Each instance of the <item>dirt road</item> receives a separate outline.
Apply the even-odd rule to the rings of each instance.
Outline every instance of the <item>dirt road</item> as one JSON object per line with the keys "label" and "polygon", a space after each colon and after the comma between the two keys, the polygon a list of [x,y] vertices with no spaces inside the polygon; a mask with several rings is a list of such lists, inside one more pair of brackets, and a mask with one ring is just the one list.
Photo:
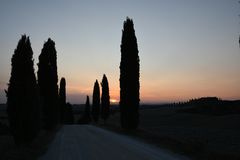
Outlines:
{"label": "dirt road", "polygon": [[175,154],[170,152],[166,150],[160,149],[154,146],[140,142],[129,137],[111,132],[94,126],[88,125],[64,125],[61,129],[57,134],[55,138],[49,147],[48,151],[41,157],[40,156],[39,160],[180,160],[184,160],[188,158]]}

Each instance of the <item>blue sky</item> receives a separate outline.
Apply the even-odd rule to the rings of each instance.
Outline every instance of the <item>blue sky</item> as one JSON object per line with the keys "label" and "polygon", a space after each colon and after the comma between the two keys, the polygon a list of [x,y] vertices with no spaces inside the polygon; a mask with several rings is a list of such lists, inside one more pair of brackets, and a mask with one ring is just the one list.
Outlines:
{"label": "blue sky", "polygon": [[240,99],[240,55],[238,42],[240,23],[239,15],[240,5],[237,0],[205,0],[201,1],[193,0],[139,0],[123,1],[105,0],[101,1],[65,0],[39,1],[35,0],[23,1],[6,1],[0,1],[0,19],[1,23],[0,34],[0,103],[6,102],[4,91],[10,78],[11,65],[11,57],[22,34],[30,36],[35,62],[35,71],[37,71],[38,58],[44,42],[50,37],[55,41],[58,58],[58,78],[65,77],[67,82],[68,101],[75,103],[83,103],[87,94],[91,96],[94,83],[96,79],[101,80],[104,72],[107,76],[110,84],[110,92],[112,99],[119,100],[119,79],[120,47],[123,22],[127,16],[133,19],[139,48],[140,64],[141,102],[152,102],[179,101],[204,96],[217,96],[224,99]]}

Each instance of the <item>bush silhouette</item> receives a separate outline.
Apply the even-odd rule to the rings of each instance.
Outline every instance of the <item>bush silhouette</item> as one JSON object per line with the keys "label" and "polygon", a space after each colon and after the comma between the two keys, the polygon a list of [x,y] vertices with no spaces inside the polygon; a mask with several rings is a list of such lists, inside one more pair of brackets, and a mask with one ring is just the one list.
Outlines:
{"label": "bush silhouette", "polygon": [[101,105],[101,117],[104,121],[104,124],[107,119],[108,119],[110,110],[110,103],[109,88],[108,81],[106,76],[104,73],[101,85],[102,87]]}
{"label": "bush silhouette", "polygon": [[40,89],[41,100],[43,113],[43,122],[44,128],[48,129],[52,129],[58,123],[59,119],[59,114],[60,110],[58,106],[58,88],[57,84],[58,80],[57,69],[57,53],[55,47],[55,42],[53,41],[49,38],[47,42],[45,42],[43,48],[39,57],[38,70],[38,82]]}
{"label": "bush silhouette", "polygon": [[33,67],[34,63],[32,58],[33,54],[29,37],[27,37],[24,34],[19,41],[16,49],[15,50],[11,60],[12,62],[12,66],[11,75],[8,88],[7,95],[7,110],[9,121],[11,131],[14,137],[15,143],[18,145],[25,144],[31,142],[36,136],[40,128],[40,111],[39,104],[38,89],[35,76]]}
{"label": "bush silhouette", "polygon": [[92,102],[93,100],[92,105],[92,116],[94,121],[97,122],[98,122],[99,118],[100,108],[100,93],[99,84],[97,80],[96,81],[94,85],[93,93],[93,97]]}
{"label": "bush silhouette", "polygon": [[139,90],[140,86],[139,81],[139,60],[138,51],[137,40],[135,34],[134,25],[132,20],[127,17],[126,21],[124,21],[123,32],[122,30],[121,52],[120,73],[120,102],[121,122],[121,126],[126,129],[134,129],[138,127],[139,121],[139,100],[140,102],[139,95]]}

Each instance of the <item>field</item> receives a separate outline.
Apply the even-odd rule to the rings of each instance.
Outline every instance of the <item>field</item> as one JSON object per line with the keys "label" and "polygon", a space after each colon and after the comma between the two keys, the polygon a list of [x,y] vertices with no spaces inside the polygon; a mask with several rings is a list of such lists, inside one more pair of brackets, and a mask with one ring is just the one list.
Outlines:
{"label": "field", "polygon": [[[217,116],[216,115],[198,114],[179,112],[179,108],[169,107],[161,107],[153,109],[140,109],[140,126],[138,131],[128,134],[131,136],[139,138],[143,140],[161,147],[164,147],[184,155],[188,155],[195,159],[240,159],[240,129],[239,125],[240,119],[240,114],[233,114]],[[119,113],[115,113],[107,122],[108,128],[116,130],[123,132],[120,128],[119,121]]]}
{"label": "field", "polygon": [[[154,145],[171,150],[180,154],[186,155],[194,159],[216,159],[220,160],[229,159],[233,160],[236,159],[240,159],[240,115],[237,111],[237,114],[220,114],[216,115],[194,112],[196,113],[189,112],[189,108],[183,106],[179,107],[165,106],[166,107],[158,106],[145,106],[140,108],[140,125],[138,130],[130,132],[127,132],[120,127],[120,116],[119,111],[116,106],[106,124],[104,124],[101,120],[98,126],[102,127],[131,136],[145,142],[154,144]],[[12,136],[4,128],[0,128],[0,154],[6,159],[17,160],[22,158],[27,159],[35,159],[42,154],[53,137],[56,131],[50,132],[41,132],[37,140],[29,146],[17,147],[14,145]],[[83,112],[83,106],[76,105],[74,111],[75,123],[77,121]],[[0,114],[2,124],[7,124],[6,116],[6,112],[1,111]],[[181,109],[184,108],[188,110],[188,113]]]}

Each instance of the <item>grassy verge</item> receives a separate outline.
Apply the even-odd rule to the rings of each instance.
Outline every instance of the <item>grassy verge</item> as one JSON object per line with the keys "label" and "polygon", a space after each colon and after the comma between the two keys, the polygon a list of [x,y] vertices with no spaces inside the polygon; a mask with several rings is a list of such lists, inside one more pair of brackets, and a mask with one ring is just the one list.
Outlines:
{"label": "grassy verge", "polygon": [[0,158],[2,160],[36,160],[43,154],[44,154],[47,149],[49,144],[53,139],[56,133],[60,128],[60,126],[55,129],[51,131],[41,131],[36,139],[30,144],[22,146],[16,146],[14,143],[13,137],[10,134],[6,135],[0,135],[0,153],[1,157]]}
{"label": "grassy verge", "polygon": [[[187,115],[179,113],[171,112],[166,112],[165,114],[162,110],[160,115],[157,111],[149,112],[142,111],[142,125],[140,125],[139,129],[131,131],[127,131],[121,128],[119,124],[119,115],[115,115],[109,119],[107,124],[103,125],[103,123],[98,124],[97,126],[114,132],[126,135],[144,142],[152,144],[158,147],[167,149],[179,154],[181,154],[190,157],[191,159],[202,160],[202,159],[209,160],[224,160],[228,159],[235,160],[240,160],[240,154],[238,151],[237,147],[229,151],[225,150],[225,144],[229,149],[233,146],[225,143],[230,138],[223,134],[223,136],[217,132],[216,136],[210,135],[207,135],[211,133],[205,132],[207,126],[212,130],[214,126],[221,131],[225,131],[224,126],[231,126],[227,124],[232,124],[233,119],[229,122],[226,121],[232,118],[231,116],[225,117],[199,116],[191,115]],[[188,131],[197,126],[198,129],[196,133],[190,132],[185,133],[191,133],[183,136],[180,134],[184,130]],[[215,148],[211,146],[217,146],[218,144],[214,144],[215,140],[211,140],[212,136],[216,139],[219,144],[219,148]],[[209,133],[202,137],[200,135],[204,133]],[[225,142],[220,142],[222,138],[225,139]],[[236,141],[236,146],[240,145],[238,141]],[[149,121],[152,117],[154,121]],[[223,125],[222,121],[227,122]],[[219,126],[214,125],[219,123]],[[172,134],[172,131],[177,132]],[[166,125],[168,130],[166,132]],[[214,122],[213,119],[217,119]],[[206,120],[209,123],[205,123]],[[212,121],[210,125],[210,120]]]}

